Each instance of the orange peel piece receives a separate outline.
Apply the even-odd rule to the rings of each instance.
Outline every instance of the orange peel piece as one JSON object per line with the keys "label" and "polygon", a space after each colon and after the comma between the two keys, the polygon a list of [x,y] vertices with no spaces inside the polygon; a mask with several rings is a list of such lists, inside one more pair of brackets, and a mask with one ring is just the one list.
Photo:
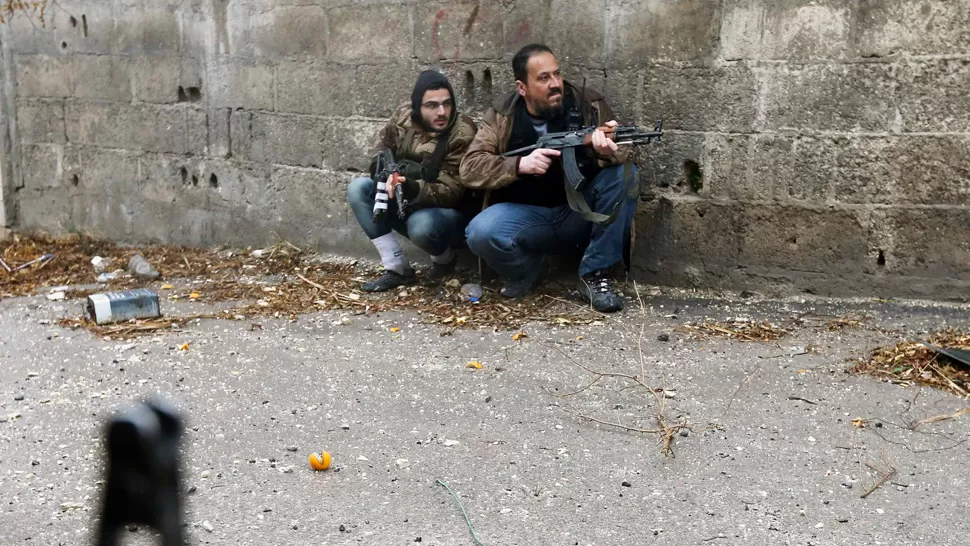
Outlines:
{"label": "orange peel piece", "polygon": [[330,466],[332,462],[332,455],[327,451],[322,451],[319,454],[315,452],[310,454],[308,459],[310,467],[314,470],[320,471],[327,470]]}

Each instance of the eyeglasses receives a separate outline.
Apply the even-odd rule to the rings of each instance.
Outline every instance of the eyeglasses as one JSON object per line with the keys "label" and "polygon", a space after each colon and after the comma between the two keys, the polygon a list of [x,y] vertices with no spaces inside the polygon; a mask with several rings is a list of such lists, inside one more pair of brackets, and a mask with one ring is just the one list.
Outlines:
{"label": "eyeglasses", "polygon": [[452,108],[454,104],[453,100],[450,99],[443,102],[438,102],[432,101],[426,102],[421,105],[424,108],[433,111],[435,111],[442,107],[447,109]]}

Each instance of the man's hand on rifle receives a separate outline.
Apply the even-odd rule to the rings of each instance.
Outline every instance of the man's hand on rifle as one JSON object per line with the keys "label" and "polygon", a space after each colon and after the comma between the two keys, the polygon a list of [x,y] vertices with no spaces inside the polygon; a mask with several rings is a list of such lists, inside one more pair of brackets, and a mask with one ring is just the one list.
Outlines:
{"label": "man's hand on rifle", "polygon": [[552,158],[561,156],[561,152],[557,150],[540,148],[533,151],[527,156],[521,158],[518,165],[518,170],[519,174],[532,175],[544,175],[552,164]]}
{"label": "man's hand on rifle", "polygon": [[[395,196],[395,190],[398,186],[402,186],[408,181],[403,175],[396,174],[388,179],[386,188],[389,196],[392,200]],[[401,189],[404,191],[404,188]]]}
{"label": "man's hand on rifle", "polygon": [[[592,144],[596,154],[602,157],[612,157],[618,149],[618,146],[615,141],[607,137],[603,131],[597,128],[592,135]],[[606,127],[616,127],[618,124],[614,119],[605,123]]]}

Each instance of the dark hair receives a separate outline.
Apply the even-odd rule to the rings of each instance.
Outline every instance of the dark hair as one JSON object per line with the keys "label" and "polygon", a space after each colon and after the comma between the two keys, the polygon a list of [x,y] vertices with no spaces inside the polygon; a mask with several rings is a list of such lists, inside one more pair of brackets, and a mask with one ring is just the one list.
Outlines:
{"label": "dark hair", "polygon": [[424,89],[424,91],[431,91],[444,89],[450,92],[450,88],[443,82],[433,82]]}
{"label": "dark hair", "polygon": [[527,65],[530,58],[534,55],[540,53],[549,53],[555,55],[548,46],[538,43],[534,43],[522,47],[515,55],[512,60],[512,65],[514,78],[519,81],[526,82],[528,74]]}

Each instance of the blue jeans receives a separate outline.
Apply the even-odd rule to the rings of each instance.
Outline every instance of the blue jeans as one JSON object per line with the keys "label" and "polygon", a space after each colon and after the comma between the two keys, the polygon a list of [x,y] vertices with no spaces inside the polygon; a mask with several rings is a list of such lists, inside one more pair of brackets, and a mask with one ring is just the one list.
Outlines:
{"label": "blue jeans", "polygon": [[348,187],[348,202],[357,220],[369,238],[374,239],[390,233],[392,229],[411,240],[415,245],[433,256],[437,256],[447,251],[450,247],[461,243],[468,220],[466,216],[455,209],[441,208],[425,208],[411,212],[403,221],[398,217],[396,200],[389,200],[384,222],[375,223],[373,219],[373,209],[376,184],[371,178],[364,176],[352,180]]}
{"label": "blue jeans", "polygon": [[[609,268],[622,261],[625,242],[629,239],[637,198],[634,192],[626,192],[622,165],[604,169],[585,187],[584,196],[592,211],[607,214],[611,213],[615,204],[622,200],[621,210],[613,223],[605,225],[588,222],[566,205],[551,208],[513,203],[500,203],[487,208],[474,218],[466,228],[467,244],[474,254],[485,260],[489,267],[507,279],[525,278],[537,272],[543,254],[583,254],[579,270],[581,276]],[[632,166],[630,176],[636,176],[636,168]]]}

